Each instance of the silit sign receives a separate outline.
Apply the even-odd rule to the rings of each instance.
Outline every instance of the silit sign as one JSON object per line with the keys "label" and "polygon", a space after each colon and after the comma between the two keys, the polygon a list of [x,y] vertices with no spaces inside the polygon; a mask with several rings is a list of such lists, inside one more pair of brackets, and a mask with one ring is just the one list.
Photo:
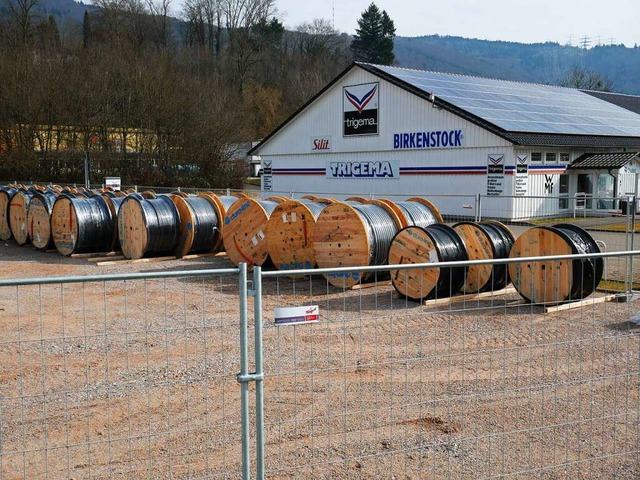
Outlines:
{"label": "silit sign", "polygon": [[378,135],[378,110],[379,86],[378,82],[364,84],[347,86],[343,87],[343,136]]}

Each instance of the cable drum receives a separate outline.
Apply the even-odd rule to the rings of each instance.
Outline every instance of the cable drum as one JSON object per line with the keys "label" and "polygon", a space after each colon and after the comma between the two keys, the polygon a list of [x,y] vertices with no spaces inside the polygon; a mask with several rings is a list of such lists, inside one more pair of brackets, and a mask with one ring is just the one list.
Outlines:
{"label": "cable drum", "polygon": [[317,218],[327,205],[306,199],[299,200],[288,200],[278,204],[269,218],[266,236],[269,255],[275,267],[281,270],[302,269],[311,269],[317,264],[313,247],[313,239]]}
{"label": "cable drum", "polygon": [[16,188],[8,186],[5,186],[0,189],[0,240],[4,241],[9,240],[12,236],[9,217],[9,209],[12,198],[20,191]]}
{"label": "cable drum", "polygon": [[112,213],[105,199],[101,196],[86,198],[67,195],[59,195],[53,206],[51,216],[51,234],[54,245],[60,254],[67,256],[76,253],[110,252],[114,246],[114,225]]}
{"label": "cable drum", "polygon": [[172,254],[178,239],[180,221],[178,212],[170,196],[160,195],[155,199],[142,199],[135,195],[125,197],[118,214],[118,232],[121,248],[124,256],[129,259],[138,259],[144,256]]}
{"label": "cable drum", "polygon": [[176,248],[176,256],[181,257],[190,253],[196,254],[214,251],[220,240],[219,220],[216,207],[205,197],[196,196],[190,195],[186,196],[178,195],[171,195],[171,198],[177,209],[180,217],[180,231]]}
{"label": "cable drum", "polygon": [[[533,303],[556,304],[585,298],[595,291],[602,277],[603,269],[603,258],[595,259],[570,259],[551,261],[537,261],[522,263],[509,264],[509,274],[518,293],[526,300]],[[601,253],[598,245],[588,232],[575,225],[567,224],[558,224],[553,226],[537,227],[525,231],[515,242],[510,255],[511,258],[559,255],[570,255],[590,253]]]}
{"label": "cable drum", "polygon": [[[313,239],[313,247],[317,265],[322,268],[386,265],[389,246],[393,237],[402,224],[396,212],[385,203],[380,201],[372,201],[366,204],[349,204],[345,202],[337,202],[326,206],[317,218]],[[381,276],[358,271],[325,274],[328,282],[335,286],[347,288],[368,280],[374,280]]]}
{"label": "cable drum", "polygon": [[266,234],[268,222],[278,203],[270,201],[247,198],[236,199],[236,200],[226,212],[222,234],[225,250],[229,258],[236,266],[243,262],[247,263],[250,269],[254,265],[265,265],[269,257],[268,247],[266,239]]}
{"label": "cable drum", "polygon": [[24,245],[29,241],[27,222],[29,204],[32,198],[38,190],[34,188],[27,189],[29,190],[17,192],[13,197],[9,205],[9,223],[12,235],[18,245]]}
{"label": "cable drum", "polygon": [[403,202],[394,202],[401,210],[404,214],[407,221],[408,225],[418,226],[423,228],[437,223],[441,223],[442,219],[437,216],[435,212],[422,203],[416,202],[405,201]]}
{"label": "cable drum", "polygon": [[[466,249],[463,241],[454,229],[444,224],[435,224],[424,228],[416,226],[405,227],[394,236],[389,251],[389,264],[394,265],[462,261],[468,260]],[[395,269],[391,271],[391,278],[393,286],[400,295],[409,299],[419,301],[426,299],[449,297],[462,288],[465,280],[465,267],[439,267],[437,268],[420,268],[403,270]]]}
{"label": "cable drum", "polygon": [[[514,236],[507,227],[499,222],[490,221],[477,223],[471,222],[460,222],[452,226],[463,240],[469,260],[480,260],[508,258],[510,252],[514,242]],[[461,292],[471,293],[500,290],[506,287],[510,281],[506,264],[497,264],[495,265],[487,265],[471,266],[466,269],[466,278]]]}
{"label": "cable drum", "polygon": [[32,243],[36,249],[43,251],[49,249],[52,245],[51,226],[50,222],[53,206],[58,196],[54,190],[48,189],[34,194],[30,201],[27,216],[27,231]]}

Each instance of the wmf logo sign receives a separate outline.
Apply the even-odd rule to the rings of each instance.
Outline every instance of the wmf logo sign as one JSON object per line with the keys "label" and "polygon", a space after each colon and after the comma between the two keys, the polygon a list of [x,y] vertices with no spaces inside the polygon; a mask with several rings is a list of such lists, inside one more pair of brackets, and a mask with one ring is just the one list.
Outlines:
{"label": "wmf logo sign", "polygon": [[343,136],[372,135],[378,134],[378,96],[379,84],[377,82],[365,84],[349,86],[343,87]]}

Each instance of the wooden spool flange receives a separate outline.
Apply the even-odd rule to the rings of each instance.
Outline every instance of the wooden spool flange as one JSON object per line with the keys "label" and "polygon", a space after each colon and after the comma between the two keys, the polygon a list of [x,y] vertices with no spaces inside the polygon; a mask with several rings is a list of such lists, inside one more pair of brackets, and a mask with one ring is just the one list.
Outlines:
{"label": "wooden spool flange", "polygon": [[246,262],[250,268],[254,265],[262,265],[268,260],[268,248],[266,238],[266,231],[270,215],[257,200],[246,198],[234,203],[225,214],[222,233],[225,250],[230,260],[236,265]]}
{"label": "wooden spool flange", "polygon": [[313,242],[316,219],[308,206],[298,200],[288,200],[279,204],[274,210],[268,222],[267,229],[267,242],[269,254],[275,266],[280,270],[303,269],[312,269],[316,264]]}
{"label": "wooden spool flange", "polygon": [[52,243],[51,228],[51,213],[53,200],[48,200],[42,195],[34,195],[30,201],[27,217],[27,226],[29,238],[36,249],[44,251],[51,247]]}
{"label": "wooden spool flange", "polygon": [[[499,222],[483,222],[479,223],[467,222],[461,222],[453,226],[454,230],[458,233],[464,242],[469,260],[487,260],[499,258],[506,258],[513,243],[513,235],[507,227]],[[505,288],[509,281],[505,264],[499,265],[477,265],[467,267],[465,282],[461,292],[466,293],[474,293],[492,290],[499,290]],[[490,234],[496,233],[494,229],[499,229],[504,235],[500,236],[499,240],[504,240],[504,245],[496,245]],[[500,246],[501,254],[495,249]],[[493,232],[487,229],[493,228]]]}
{"label": "wooden spool flange", "polygon": [[[65,256],[69,256],[74,253],[105,252],[113,249],[115,239],[113,234],[114,223],[108,199],[102,196],[97,196],[90,198],[77,198],[61,195],[57,199],[53,206],[51,214],[51,237],[58,252]],[[80,218],[77,212],[80,208],[83,213]]]}
{"label": "wooden spool flange", "polygon": [[[431,237],[427,235],[421,227],[410,226],[400,231],[393,239],[389,252],[389,265],[396,265],[427,263],[434,263],[439,262],[437,248]],[[391,276],[392,284],[400,294],[412,299],[418,300],[428,297],[435,289],[440,277],[440,268],[435,268],[423,269],[391,270]]]}
{"label": "wooden spool flange", "polygon": [[130,201],[124,201],[120,208],[118,216],[118,232],[121,249],[125,258],[135,260],[143,257],[146,252],[149,242],[147,226],[148,220],[144,210],[138,201],[131,201],[131,199],[126,199]]}
{"label": "wooden spool flange", "polygon": [[145,191],[144,190],[141,194],[142,197],[146,199],[153,199],[157,198],[157,193],[156,195],[155,191],[149,190]]}
{"label": "wooden spool flange", "polygon": [[10,203],[9,210],[9,222],[11,231],[14,238],[19,245],[24,245],[29,241],[27,224],[28,210],[30,201],[34,193],[21,191],[14,195]]}
{"label": "wooden spool flange", "polygon": [[370,199],[363,197],[357,196],[354,196],[347,198],[343,201],[346,202],[352,202],[367,203],[371,200]]}
{"label": "wooden spool flange", "polygon": [[188,254],[191,249],[195,237],[194,220],[194,213],[182,195],[173,193],[170,197],[179,213],[180,221],[180,231],[175,251],[175,256],[180,258]]}
{"label": "wooden spool flange", "polygon": [[[574,279],[572,259],[551,261],[543,261],[509,264],[508,268],[509,274],[514,286],[523,298],[534,303],[559,303],[569,299]],[[562,232],[547,227],[535,227],[526,231],[516,239],[510,254],[511,258],[557,255],[567,255],[575,253],[570,241]]]}
{"label": "wooden spool flange", "polygon": [[223,236],[224,218],[226,214],[226,209],[224,204],[219,197],[219,196],[211,192],[203,192],[197,195],[209,201],[216,213],[218,221],[218,227],[219,233],[217,237],[218,241],[213,245],[212,252],[215,253],[222,251],[224,247],[223,240]]}
{"label": "wooden spool flange", "polygon": [[17,192],[17,190],[13,188],[9,189],[0,190],[0,240],[5,241],[10,239],[12,235],[10,226],[9,209],[11,200]]}
{"label": "wooden spool flange", "polygon": [[[317,219],[314,231],[313,242],[314,252],[318,268],[324,268],[370,266],[371,252],[368,229],[364,219],[352,206],[342,202],[337,202],[326,206]],[[328,282],[335,286],[342,288],[349,288],[359,283],[367,280],[367,273],[359,271],[324,274]],[[400,220],[393,210],[383,202],[371,202],[386,210],[399,229],[401,224]]]}
{"label": "wooden spool flange", "polygon": [[281,196],[272,196],[267,198],[264,200],[280,203],[290,200],[290,198],[289,197]]}
{"label": "wooden spool flange", "polygon": [[[435,224],[424,228],[416,226],[409,226],[399,231],[393,239],[389,252],[389,264],[394,265],[446,262],[468,260],[464,244],[458,234],[451,227],[441,224]],[[394,269],[390,272],[392,283],[400,295],[415,300],[421,300],[425,298],[438,298],[449,297],[462,287],[464,280],[464,267],[452,267],[444,269],[438,268],[409,269],[405,270]]]}

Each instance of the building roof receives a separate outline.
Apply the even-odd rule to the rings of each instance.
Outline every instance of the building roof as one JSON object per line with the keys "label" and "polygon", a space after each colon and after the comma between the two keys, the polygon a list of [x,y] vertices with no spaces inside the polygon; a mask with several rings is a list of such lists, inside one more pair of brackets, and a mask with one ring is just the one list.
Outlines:
{"label": "building roof", "polygon": [[429,102],[477,125],[517,145],[620,148],[625,147],[640,147],[640,114],[581,90],[564,87],[518,82],[370,64],[356,62],[346,69],[272,132],[258,145],[247,153],[252,154],[355,67],[359,67]]}
{"label": "building roof", "polygon": [[614,104],[631,111],[640,114],[640,96],[630,95],[608,92],[595,91],[583,90],[583,92],[606,101]]}
{"label": "building roof", "polygon": [[436,100],[440,99],[481,119],[494,125],[505,132],[517,132],[543,134],[617,136],[640,137],[640,115],[577,89],[557,86],[526,83],[469,76],[465,75],[433,72],[395,67],[363,64],[363,68],[387,74],[427,94]]}
{"label": "building roof", "polygon": [[606,153],[596,154],[590,153],[584,154],[578,158],[567,167],[569,169],[619,169],[627,164],[639,155],[640,152],[621,152],[617,153]]}

